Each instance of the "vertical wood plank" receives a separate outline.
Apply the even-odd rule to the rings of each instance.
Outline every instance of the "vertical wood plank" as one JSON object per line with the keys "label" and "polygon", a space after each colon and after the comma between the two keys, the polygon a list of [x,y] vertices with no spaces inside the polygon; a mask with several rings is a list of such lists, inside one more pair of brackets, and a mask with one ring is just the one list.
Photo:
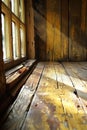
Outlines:
{"label": "vertical wood plank", "polygon": [[48,1],[47,2],[47,59],[51,61],[53,61],[61,59],[61,12],[60,14],[61,10],[61,5],[60,0],[54,0],[56,1],[50,0]]}
{"label": "vertical wood plank", "polygon": [[[70,60],[74,61],[85,60],[86,58],[84,48],[86,48],[86,33],[83,32],[81,28],[84,28],[85,25],[84,24],[85,18],[84,20],[85,16],[82,16],[82,15],[84,11],[85,6],[84,2],[81,1],[83,0],[79,0],[75,1],[71,0],[69,2],[69,9],[70,7],[69,14],[69,56]],[[83,7],[84,5],[84,9]]]}
{"label": "vertical wood plank", "polygon": [[[87,40],[87,36],[86,29],[87,31],[86,26],[86,24],[87,20],[86,22],[87,12],[86,14],[87,10],[86,12],[87,8],[87,0],[82,0],[81,14],[81,31],[82,43],[84,46],[83,51],[83,55],[82,59],[85,59],[86,61],[87,57],[87,42],[86,44]],[[84,40],[83,41],[83,39],[84,39]]]}
{"label": "vertical wood plank", "polygon": [[44,0],[37,0],[39,1],[34,0],[33,7],[34,5],[34,22],[35,36],[35,54],[37,59],[40,60],[46,60],[46,46],[47,36],[46,27],[47,29],[46,24],[46,17],[47,11],[46,13],[47,9],[46,10],[47,6],[46,8],[47,4],[46,6],[46,0],[42,1]]}
{"label": "vertical wood plank", "polygon": [[26,0],[25,3],[25,11],[26,17],[25,15],[26,21],[26,33],[27,31],[26,35],[27,45],[26,43],[27,49],[26,47],[27,51],[27,55],[29,59],[30,58],[34,59],[35,57],[35,47],[34,34],[34,11],[32,5],[32,0]]}
{"label": "vertical wood plank", "polygon": [[61,3],[62,1],[61,6],[62,6],[61,9],[62,7],[61,12],[62,10],[61,15],[61,36],[62,40],[61,38],[62,45],[61,49],[62,57],[64,60],[68,60],[68,54],[69,56],[68,51],[68,33],[69,29],[68,31],[69,27],[69,15],[68,17],[69,13],[68,14],[69,10],[69,0],[64,1],[62,0]]}
{"label": "vertical wood plank", "polygon": [[87,1],[86,0],[82,0],[82,4],[81,13],[81,28],[83,32],[85,32],[86,26],[86,13]]}

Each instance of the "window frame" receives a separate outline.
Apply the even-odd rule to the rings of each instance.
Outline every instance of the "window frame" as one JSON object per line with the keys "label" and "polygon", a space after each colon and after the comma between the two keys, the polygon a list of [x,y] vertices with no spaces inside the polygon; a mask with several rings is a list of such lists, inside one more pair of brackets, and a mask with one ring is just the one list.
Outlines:
{"label": "window frame", "polygon": [[11,17],[11,12],[10,14],[8,8],[5,8],[7,7],[3,4],[1,5],[3,5],[1,9],[2,10],[1,13],[3,13],[5,15],[5,31],[6,29],[7,31],[8,29],[8,33],[6,33],[6,31],[5,32],[5,38],[6,44],[5,42],[6,46],[6,60],[5,58],[4,62],[8,62],[8,61],[12,60],[12,51],[8,51],[11,50],[12,50],[11,41],[11,37],[10,39],[11,33],[11,29],[10,22],[11,24],[11,19],[8,18]]}
{"label": "window frame", "polygon": [[10,1],[8,0],[2,0],[2,4],[3,2],[6,6],[10,7]]}
{"label": "window frame", "polygon": [[[9,49],[6,50],[8,50],[7,54],[8,56],[7,60],[4,60],[5,65],[5,69],[7,69],[15,65],[16,64],[20,63],[20,62],[25,60],[26,58],[26,48],[25,50],[26,46],[26,34],[25,34],[26,32],[24,31],[25,47],[24,49],[25,51],[25,56],[22,57],[21,54],[21,49],[20,34],[20,26],[24,26],[23,27],[25,31],[25,24],[19,17],[19,13],[18,9],[19,5],[19,0],[16,1],[15,5],[17,5],[16,8],[16,13],[12,12],[10,3],[9,3],[10,1],[11,0],[6,0],[9,1],[8,3],[8,7],[2,0],[1,9],[1,13],[4,13],[6,18],[6,30],[8,30],[6,34],[6,39]],[[19,50],[18,51],[18,55],[17,53],[18,57],[16,58],[14,58],[13,50],[12,35],[12,22],[15,22],[17,29],[16,27],[17,42]]]}

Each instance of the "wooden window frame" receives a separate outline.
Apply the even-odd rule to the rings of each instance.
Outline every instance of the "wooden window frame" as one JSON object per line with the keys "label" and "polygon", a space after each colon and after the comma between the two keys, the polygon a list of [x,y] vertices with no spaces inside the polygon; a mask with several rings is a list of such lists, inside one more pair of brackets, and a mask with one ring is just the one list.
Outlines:
{"label": "wooden window frame", "polygon": [[4,13],[5,17],[5,34],[6,48],[6,60],[5,58],[4,62],[8,62],[8,61],[12,60],[12,51],[8,51],[13,49],[12,48],[12,47],[10,43],[11,43],[11,36],[10,38],[11,34],[11,25],[10,27],[11,23],[11,19],[9,19],[11,16],[11,12],[10,14],[8,8],[6,8],[6,7],[3,3],[2,9],[2,13]]}
{"label": "wooden window frame", "polygon": [[[4,13],[6,18],[6,31],[7,29],[6,37],[6,41],[8,45],[9,50],[8,48],[7,51],[8,49],[7,55],[8,53],[8,58],[5,62],[4,60],[5,65],[5,69],[8,69],[20,63],[26,59],[26,43],[25,28],[25,24],[22,19],[19,18],[19,0],[16,1],[18,2],[14,5],[18,5],[16,7],[16,13],[13,13],[11,9],[11,7],[9,3],[10,3],[10,0],[6,0],[8,1],[8,5],[7,7],[6,3],[2,2],[2,6],[1,7],[2,13]],[[16,29],[18,46],[18,58],[16,59],[14,59],[13,54],[13,50],[12,35],[12,28],[11,24],[12,26],[12,21],[15,22],[17,28]],[[24,37],[25,41],[24,42],[25,46],[24,51],[25,49],[25,54],[23,57],[21,54],[21,49],[20,34],[20,27],[23,27],[24,33]]]}
{"label": "wooden window frame", "polygon": [[10,0],[2,0],[2,1],[6,6],[10,7]]}

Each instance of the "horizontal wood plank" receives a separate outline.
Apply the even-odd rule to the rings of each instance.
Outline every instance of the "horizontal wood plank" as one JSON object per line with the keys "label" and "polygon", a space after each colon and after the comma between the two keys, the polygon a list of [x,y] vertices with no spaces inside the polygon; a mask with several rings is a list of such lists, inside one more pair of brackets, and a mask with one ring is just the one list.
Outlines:
{"label": "horizontal wood plank", "polygon": [[[6,130],[15,130],[20,129],[20,127],[24,120],[26,116],[26,114],[28,110],[30,105],[35,92],[37,86],[39,82],[41,74],[43,70],[44,66],[39,64],[38,64],[36,69],[34,70],[32,74],[32,75],[28,78],[32,80],[27,80],[27,81],[21,90],[16,100],[13,105],[12,109],[10,109],[10,112],[8,109],[8,114],[7,114],[8,116],[6,122],[1,129]],[[35,89],[34,87],[32,91],[31,89],[31,84],[33,84],[34,82],[34,84]],[[33,80],[33,77],[36,79],[38,80]],[[37,74],[38,71],[38,76]],[[28,81],[28,86],[27,84]]]}
{"label": "horizontal wood plank", "polygon": [[[86,80],[87,68],[87,63],[77,62],[70,63],[66,62],[62,63],[54,62],[42,62],[38,64],[33,72],[26,82],[22,89],[21,90],[16,100],[9,110],[6,122],[3,125],[2,129],[5,130],[13,130],[17,129],[28,130],[56,130],[82,130],[87,129],[87,104],[86,97],[87,89],[86,85],[87,79]],[[85,67],[85,72],[84,70]],[[82,95],[80,94],[83,93]],[[84,97],[81,96],[83,95]]]}

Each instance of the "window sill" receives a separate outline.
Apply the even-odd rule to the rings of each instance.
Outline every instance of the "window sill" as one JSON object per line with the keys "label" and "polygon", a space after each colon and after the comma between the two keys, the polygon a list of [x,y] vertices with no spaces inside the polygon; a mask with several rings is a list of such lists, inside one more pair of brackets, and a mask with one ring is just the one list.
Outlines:
{"label": "window sill", "polygon": [[19,64],[27,59],[28,58],[25,57],[21,58],[20,59],[18,58],[14,60],[8,60],[4,61],[4,63],[5,71],[12,68],[13,67]]}

